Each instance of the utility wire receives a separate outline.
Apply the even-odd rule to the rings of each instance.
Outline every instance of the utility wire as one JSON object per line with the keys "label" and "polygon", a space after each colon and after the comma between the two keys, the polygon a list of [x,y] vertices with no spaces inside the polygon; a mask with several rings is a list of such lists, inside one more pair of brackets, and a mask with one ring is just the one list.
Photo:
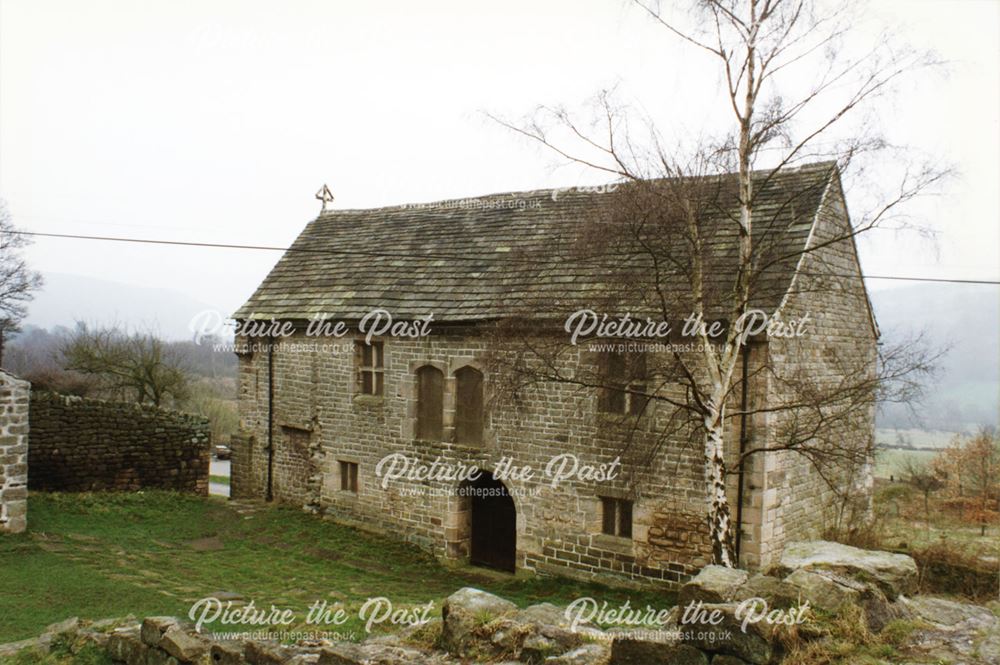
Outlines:
{"label": "utility wire", "polygon": [[[99,241],[176,246],[273,251],[339,255],[413,259],[420,258],[483,262],[482,256],[440,254],[432,253],[417,255],[412,254],[358,250],[340,250],[329,248],[291,247],[186,241],[166,240],[105,236],[99,236],[21,231],[8,231],[8,233],[26,236]],[[920,277],[885,275],[863,275],[863,279],[870,279],[942,283],[1000,285],[1000,280],[992,280]],[[515,257],[505,256],[504,261],[537,265],[537,262],[529,259],[519,260]],[[829,275],[837,277],[853,277],[853,275]]]}

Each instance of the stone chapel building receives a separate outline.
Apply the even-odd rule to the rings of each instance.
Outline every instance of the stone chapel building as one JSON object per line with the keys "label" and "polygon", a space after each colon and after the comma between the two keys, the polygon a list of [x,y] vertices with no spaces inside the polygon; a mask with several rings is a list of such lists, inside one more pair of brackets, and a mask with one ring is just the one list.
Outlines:
{"label": "stone chapel building", "polygon": [[[291,334],[250,338],[239,353],[239,433],[232,442],[232,496],[275,499],[322,512],[335,520],[397,536],[441,556],[511,571],[524,570],[629,584],[676,585],[711,561],[703,448],[667,442],[650,458],[630,457],[615,433],[622,421],[640,437],[655,438],[664,410],[654,407],[638,416],[633,395],[584,390],[555,382],[533,386],[514,413],[492,399],[495,380],[488,367],[491,321],[528,312],[542,312],[557,321],[590,304],[588,289],[601,277],[571,265],[535,267],[510,260],[517,254],[575,234],[584,214],[598,214],[609,193],[591,190],[551,190],[373,209],[325,211],[309,224],[234,318],[243,325],[272,320],[288,323]],[[850,226],[837,166],[824,163],[784,170],[768,184],[758,208],[781,220],[781,242],[794,250],[794,260],[776,263],[771,286],[753,305],[789,319],[809,314],[812,333],[796,339],[755,336],[745,350],[746,404],[767,406],[789,387],[754,369],[766,366],[839,382],[846,372],[874,376],[877,332],[852,237],[837,240]],[[844,501],[804,455],[788,450],[757,453],[727,479],[741,566],[764,567],[776,561],[785,542],[820,536]],[[779,434],[782,416],[763,411],[728,421],[726,445],[734,456],[745,446],[762,447]],[[567,452],[595,467],[621,461],[615,478],[575,477],[555,485],[541,472],[553,457]],[[420,321],[432,313],[429,335],[382,334],[367,341],[356,326],[375,309],[390,313],[394,321]],[[866,404],[837,425],[839,440],[871,451],[875,409]],[[390,458],[424,469],[476,465],[485,472],[473,481],[430,473],[386,479]],[[563,358],[569,373],[588,367],[615,367],[583,343]],[[306,326],[318,316],[347,323],[343,336],[309,336]],[[503,459],[537,470],[534,478],[495,477],[490,471]],[[843,480],[845,488],[870,489],[870,466]],[[837,359],[855,360],[851,370]]]}

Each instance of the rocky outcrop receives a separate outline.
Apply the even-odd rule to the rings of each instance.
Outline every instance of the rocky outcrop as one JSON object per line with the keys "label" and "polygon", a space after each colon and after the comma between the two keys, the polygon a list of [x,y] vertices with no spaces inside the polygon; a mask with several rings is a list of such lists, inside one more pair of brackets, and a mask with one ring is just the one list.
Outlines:
{"label": "rocky outcrop", "polygon": [[924,625],[910,635],[907,646],[908,653],[933,662],[964,662],[1000,665],[1000,619],[989,609],[976,605],[937,598],[919,597],[902,601]]}
{"label": "rocky outcrop", "polygon": [[770,624],[763,621],[746,623],[741,615],[741,606],[734,603],[701,605],[703,610],[694,619],[682,623],[682,638],[684,643],[710,654],[729,655],[755,665],[765,665],[771,661],[774,654]]}
{"label": "rocky outcrop", "polygon": [[909,595],[917,590],[918,572],[915,561],[907,555],[871,550],[864,550],[834,542],[822,541],[792,542],[785,546],[777,570],[786,574],[798,570],[814,571],[819,570],[840,573],[863,582],[876,584],[891,601],[902,595]]}
{"label": "rocky outcrop", "polygon": [[692,602],[718,603],[727,602],[733,600],[738,592],[748,582],[748,573],[744,570],[714,565],[708,565],[681,588],[678,597],[678,604],[682,606]]}
{"label": "rocky outcrop", "polygon": [[797,591],[800,601],[809,603],[811,607],[833,613],[840,612],[851,606],[859,607],[869,630],[878,634],[892,620],[908,617],[906,606],[896,602],[915,589],[917,575],[915,561],[906,555],[858,549],[836,543],[816,542],[791,544],[777,571],[792,570],[784,578],[783,582]]}
{"label": "rocky outcrop", "polygon": [[81,629],[81,622],[76,616],[48,626],[39,637],[6,644],[0,644],[0,662],[4,662],[24,650],[30,650],[42,653],[48,653],[54,640],[67,635],[76,635]]}
{"label": "rocky outcrop", "polygon": [[598,644],[584,650],[585,639],[597,637],[602,632],[588,626],[577,626],[574,630],[565,610],[548,603],[537,604],[520,610],[512,603],[487,592],[465,587],[449,597],[442,607],[441,645],[451,653],[464,658],[513,659],[520,662],[541,663],[552,657],[564,657],[576,662],[606,654],[607,649]]}
{"label": "rocky outcrop", "polygon": [[846,577],[838,576],[827,571],[812,571],[799,568],[782,580],[797,591],[800,599],[809,602],[810,606],[830,612],[837,612],[852,604],[856,604],[865,588],[864,585]]}
{"label": "rocky outcrop", "polygon": [[501,617],[511,614],[517,610],[517,606],[511,602],[484,591],[468,587],[460,590],[450,596],[443,604],[442,611],[443,626],[441,636],[441,642],[445,649],[461,656],[472,656],[475,649],[482,647],[482,640],[478,639],[480,627]]}
{"label": "rocky outcrop", "polygon": [[[781,620],[773,630],[766,621],[753,623],[744,630],[733,621],[741,603],[757,602],[769,612],[808,607],[831,615],[857,609],[868,630],[877,635],[896,619],[906,619],[918,628],[898,647],[901,652],[914,656],[913,662],[948,661],[1000,665],[1000,621],[992,612],[979,606],[936,598],[910,597],[916,588],[917,567],[913,559],[905,555],[866,550],[824,541],[794,543],[787,545],[780,563],[767,574],[754,574],[733,589],[731,582],[739,579],[739,571],[727,571],[709,567],[683,587],[679,597],[690,602],[702,601],[701,610],[718,612],[722,621],[707,626],[704,613],[680,626],[683,642],[713,655],[712,663],[762,663],[781,658],[783,647],[780,637],[783,627]],[[826,639],[826,635],[805,624],[795,629],[795,640]]]}
{"label": "rocky outcrop", "polygon": [[800,590],[794,585],[778,577],[758,573],[750,576],[746,583],[738,589],[733,600],[738,601],[743,601],[754,598],[763,598],[768,599],[770,606],[774,608],[785,609],[798,605],[802,600]]}

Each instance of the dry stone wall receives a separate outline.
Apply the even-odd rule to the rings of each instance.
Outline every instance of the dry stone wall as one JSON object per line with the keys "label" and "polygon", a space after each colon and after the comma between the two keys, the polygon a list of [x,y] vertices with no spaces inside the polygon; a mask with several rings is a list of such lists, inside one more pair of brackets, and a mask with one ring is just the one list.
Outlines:
{"label": "dry stone wall", "polygon": [[210,456],[210,430],[207,418],[144,405],[89,399],[36,391],[31,396],[31,442],[28,463],[31,470],[29,486],[31,490],[54,491],[97,491],[106,490],[129,491],[152,488],[207,494]]}
{"label": "dry stone wall", "polygon": [[0,370],[0,532],[17,533],[25,530],[27,515],[28,449],[28,419],[30,384]]}

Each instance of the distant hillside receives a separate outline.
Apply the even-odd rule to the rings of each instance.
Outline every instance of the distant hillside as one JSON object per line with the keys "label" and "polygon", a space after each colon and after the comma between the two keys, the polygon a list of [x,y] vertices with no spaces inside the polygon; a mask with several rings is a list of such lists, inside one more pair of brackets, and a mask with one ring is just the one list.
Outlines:
{"label": "distant hillside", "polygon": [[997,425],[1000,396],[1000,288],[995,286],[950,284],[924,284],[874,292],[872,298],[884,343],[890,344],[924,330],[932,345],[952,347],[941,363],[942,373],[918,411],[917,420],[903,407],[888,407],[879,417],[878,427],[905,429],[911,427],[951,431],[969,430],[983,424]]}
{"label": "distant hillside", "polygon": [[[48,329],[58,326],[73,327],[77,320],[96,325],[117,323],[131,327],[156,331],[160,337],[170,340],[192,339],[189,323],[197,313],[207,310],[219,310],[217,306],[202,302],[176,291],[137,286],[76,275],[56,273],[44,273],[45,285],[30,304],[26,324]],[[223,309],[224,316],[230,314]]]}

